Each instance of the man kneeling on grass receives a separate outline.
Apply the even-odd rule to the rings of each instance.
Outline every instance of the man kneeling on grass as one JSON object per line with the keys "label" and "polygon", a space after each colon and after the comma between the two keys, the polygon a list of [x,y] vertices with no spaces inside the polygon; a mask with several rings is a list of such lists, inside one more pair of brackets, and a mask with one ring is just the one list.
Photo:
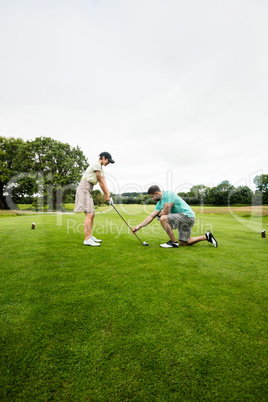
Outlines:
{"label": "man kneeling on grass", "polygon": [[[161,191],[159,187],[154,185],[148,189],[148,193],[154,201],[157,201],[154,211],[140,224],[132,229],[135,234],[138,230],[152,222],[155,217],[159,217],[162,227],[166,232],[170,239],[167,243],[161,244],[160,247],[167,248],[175,248],[180,246],[178,245],[187,246],[192,245],[198,242],[207,240],[215,246],[213,247],[218,247],[217,242],[211,232],[207,232],[205,235],[196,237],[190,237],[192,228],[195,222],[195,214],[189,205],[180,197],[173,192],[167,191]],[[178,229],[179,238],[177,242],[172,229]]]}

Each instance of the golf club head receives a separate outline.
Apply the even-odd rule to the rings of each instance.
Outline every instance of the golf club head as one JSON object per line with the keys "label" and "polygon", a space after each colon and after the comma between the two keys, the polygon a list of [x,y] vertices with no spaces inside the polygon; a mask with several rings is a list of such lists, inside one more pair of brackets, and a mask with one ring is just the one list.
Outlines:
{"label": "golf club head", "polygon": [[144,241],[143,244],[143,246],[148,246],[149,244]]}

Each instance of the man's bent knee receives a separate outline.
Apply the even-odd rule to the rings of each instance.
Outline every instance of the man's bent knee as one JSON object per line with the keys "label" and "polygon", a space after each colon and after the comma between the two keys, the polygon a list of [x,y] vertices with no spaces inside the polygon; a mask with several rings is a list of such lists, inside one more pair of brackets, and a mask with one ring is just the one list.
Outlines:
{"label": "man's bent knee", "polygon": [[188,241],[183,241],[179,240],[179,244],[182,246],[187,246],[188,245]]}
{"label": "man's bent knee", "polygon": [[162,215],[160,218],[160,222],[162,223],[163,222],[167,222],[168,221],[167,216],[168,215]]}

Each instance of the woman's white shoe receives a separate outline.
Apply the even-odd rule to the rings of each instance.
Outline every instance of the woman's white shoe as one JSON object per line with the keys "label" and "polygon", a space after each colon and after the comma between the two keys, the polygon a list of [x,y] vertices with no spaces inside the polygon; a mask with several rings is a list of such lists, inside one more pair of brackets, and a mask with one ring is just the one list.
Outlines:
{"label": "woman's white shoe", "polygon": [[96,242],[91,238],[87,240],[86,241],[85,239],[83,244],[87,246],[100,246],[100,244]]}

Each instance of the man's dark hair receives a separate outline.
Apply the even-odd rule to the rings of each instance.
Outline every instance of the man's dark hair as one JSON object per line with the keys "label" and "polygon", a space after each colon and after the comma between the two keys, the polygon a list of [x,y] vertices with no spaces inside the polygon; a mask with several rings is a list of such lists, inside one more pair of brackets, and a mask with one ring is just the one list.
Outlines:
{"label": "man's dark hair", "polygon": [[159,187],[160,186],[154,185],[152,185],[148,190],[148,194],[154,195],[156,192],[160,192],[161,191]]}

